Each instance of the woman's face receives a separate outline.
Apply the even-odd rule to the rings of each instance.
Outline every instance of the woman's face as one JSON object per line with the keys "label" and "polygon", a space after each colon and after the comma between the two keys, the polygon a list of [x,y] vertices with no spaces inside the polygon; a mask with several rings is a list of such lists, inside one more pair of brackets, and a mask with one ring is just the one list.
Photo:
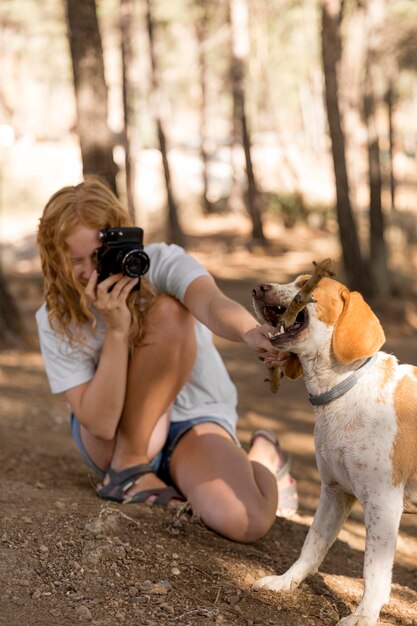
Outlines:
{"label": "woman's face", "polygon": [[86,285],[96,267],[96,252],[100,245],[100,241],[98,235],[98,231],[90,228],[82,224],[78,224],[72,234],[68,236],[65,240],[68,247],[71,262],[75,278],[84,286]]}

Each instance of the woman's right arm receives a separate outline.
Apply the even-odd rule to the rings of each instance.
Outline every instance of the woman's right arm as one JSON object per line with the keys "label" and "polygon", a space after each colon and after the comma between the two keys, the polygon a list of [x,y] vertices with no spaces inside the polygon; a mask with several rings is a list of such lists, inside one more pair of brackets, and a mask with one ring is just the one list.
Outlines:
{"label": "woman's right arm", "polygon": [[94,436],[106,440],[112,440],[115,436],[124,405],[129,357],[129,346],[128,341],[131,316],[125,300],[138,280],[119,275],[114,275],[97,285],[97,273],[94,272],[86,288],[85,293],[88,299],[103,316],[105,328],[105,338],[97,368],[91,381],[81,384],[67,391],[65,395],[73,413],[77,416],[78,421]]}

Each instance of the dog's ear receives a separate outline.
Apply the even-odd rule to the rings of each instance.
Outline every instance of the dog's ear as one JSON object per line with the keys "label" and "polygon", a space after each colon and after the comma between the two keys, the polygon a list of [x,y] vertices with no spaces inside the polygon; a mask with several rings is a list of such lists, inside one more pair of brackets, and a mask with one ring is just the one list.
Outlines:
{"label": "dog's ear", "polygon": [[371,356],[378,351],[385,341],[385,335],[381,325],[378,319],[369,306],[358,292],[350,292],[346,287],[341,290],[340,295],[343,302],[343,310],[336,323],[333,334],[332,345],[334,353],[338,361],[343,364],[348,364],[360,359],[367,358]]}
{"label": "dog's ear", "polygon": [[290,353],[290,355],[285,366],[284,370],[284,374],[288,379],[292,380],[296,380],[303,375],[303,371],[301,363],[297,355]]}

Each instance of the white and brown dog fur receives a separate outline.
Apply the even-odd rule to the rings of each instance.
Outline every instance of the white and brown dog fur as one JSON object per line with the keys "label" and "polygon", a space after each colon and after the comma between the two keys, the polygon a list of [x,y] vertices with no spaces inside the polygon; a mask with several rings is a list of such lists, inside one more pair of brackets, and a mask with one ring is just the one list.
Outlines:
{"label": "white and brown dog fur", "polygon": [[[368,358],[377,353],[377,359],[350,390],[341,397],[313,408],[316,420],[314,431],[317,463],[321,478],[321,493],[316,513],[299,558],[288,571],[279,576],[268,576],[257,580],[254,587],[291,592],[308,576],[317,571],[329,548],[335,540],[356,499],[363,506],[366,529],[366,542],[364,562],[364,594],[354,613],[339,620],[338,626],[376,626],[382,606],[389,602],[393,564],[398,531],[402,512],[417,512],[417,367],[399,363],[395,357],[379,350],[385,341],[385,335],[377,317],[358,292],[353,292],[336,280],[323,278],[313,292],[313,301],[299,317],[295,328],[273,337],[272,342],[275,347],[292,353],[284,372],[292,380],[302,375],[309,395],[315,396],[332,389],[359,368]],[[309,276],[301,276],[289,284],[263,284],[253,288],[253,301],[256,314],[261,321],[273,324],[280,310],[274,307],[286,307]]]}

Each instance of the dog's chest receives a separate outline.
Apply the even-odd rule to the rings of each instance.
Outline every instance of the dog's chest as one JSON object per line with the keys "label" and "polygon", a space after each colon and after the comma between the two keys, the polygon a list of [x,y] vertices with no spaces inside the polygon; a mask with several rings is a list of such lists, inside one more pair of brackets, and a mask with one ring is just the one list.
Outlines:
{"label": "dog's chest", "polygon": [[322,410],[318,411],[315,429],[315,443],[318,468],[323,481],[329,484],[337,482],[345,491],[354,495],[360,499],[364,489],[369,489],[384,476],[386,480],[391,480],[392,470],[390,460],[390,455],[396,430],[396,426],[389,412],[380,407],[376,415],[369,410],[369,406],[362,411],[356,406],[354,412],[349,413],[349,407],[345,407],[339,412]]}

